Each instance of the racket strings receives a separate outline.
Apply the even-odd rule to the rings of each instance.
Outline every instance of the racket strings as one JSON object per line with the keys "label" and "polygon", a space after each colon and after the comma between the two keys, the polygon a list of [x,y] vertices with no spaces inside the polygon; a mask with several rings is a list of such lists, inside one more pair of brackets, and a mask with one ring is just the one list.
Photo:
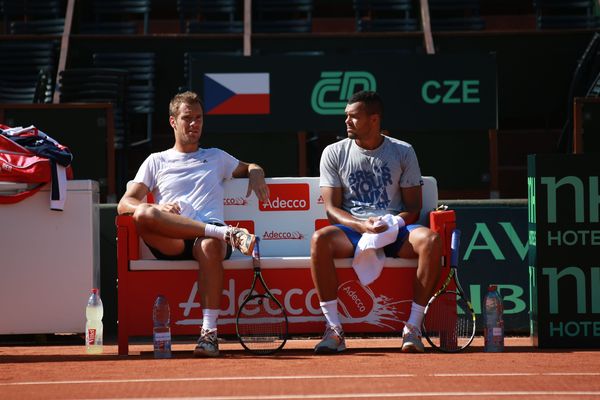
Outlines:
{"label": "racket strings", "polygon": [[473,312],[466,299],[455,292],[445,292],[440,295],[431,302],[428,307],[423,324],[425,332],[425,336],[431,345],[445,351],[458,351],[467,347],[471,342],[475,333],[475,321]]}
{"label": "racket strings", "polygon": [[253,299],[245,303],[239,311],[237,325],[238,335],[242,343],[248,350],[260,353],[262,352],[267,353],[275,351],[284,345],[287,337],[287,322],[284,312],[278,304],[268,297],[261,296]]}

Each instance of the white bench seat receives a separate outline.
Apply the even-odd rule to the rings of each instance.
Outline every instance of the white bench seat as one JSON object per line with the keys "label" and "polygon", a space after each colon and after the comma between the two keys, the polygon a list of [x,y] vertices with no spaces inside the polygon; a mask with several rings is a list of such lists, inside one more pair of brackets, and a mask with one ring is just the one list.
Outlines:
{"label": "white bench seat", "polygon": [[[197,261],[189,260],[166,261],[153,259],[130,260],[130,270],[135,271],[144,271],[161,270],[165,271],[188,270],[198,271]],[[278,269],[299,268],[310,269],[310,257],[265,257],[261,259],[261,269]],[[252,269],[252,259],[248,257],[234,257],[224,262],[224,267],[227,270],[242,269]],[[417,259],[387,258],[385,264],[386,267],[397,268],[416,268],[417,264]],[[352,258],[335,259],[335,267],[346,268],[352,268]]]}

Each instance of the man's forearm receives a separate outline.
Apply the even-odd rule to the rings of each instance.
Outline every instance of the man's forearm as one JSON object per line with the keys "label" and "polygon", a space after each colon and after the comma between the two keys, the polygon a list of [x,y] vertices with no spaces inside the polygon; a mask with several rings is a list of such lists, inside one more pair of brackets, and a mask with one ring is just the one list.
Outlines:
{"label": "man's forearm", "polygon": [[358,219],[348,212],[340,208],[335,207],[331,207],[326,210],[326,213],[330,223],[335,224],[341,224],[345,226],[349,227],[358,232],[364,232],[363,220]]}
{"label": "man's forearm", "polygon": [[250,163],[249,165],[248,163],[248,176],[250,176],[250,174],[261,174],[264,178],[264,172],[263,168],[259,165],[254,163]]}
{"label": "man's forearm", "polygon": [[128,214],[133,214],[138,205],[142,202],[134,198],[122,198],[118,205],[118,206],[117,210],[119,215]]}
{"label": "man's forearm", "polygon": [[406,226],[414,223],[419,219],[420,212],[404,211],[398,214],[405,222]]}

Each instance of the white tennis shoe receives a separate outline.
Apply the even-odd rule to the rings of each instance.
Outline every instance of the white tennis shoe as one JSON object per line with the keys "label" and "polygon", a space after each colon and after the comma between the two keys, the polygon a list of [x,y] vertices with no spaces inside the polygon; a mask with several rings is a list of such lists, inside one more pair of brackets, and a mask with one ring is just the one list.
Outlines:
{"label": "white tennis shoe", "polygon": [[424,353],[424,346],[422,342],[421,336],[421,332],[419,328],[410,324],[406,324],[403,330],[403,337],[402,352],[409,353]]}
{"label": "white tennis shoe", "polygon": [[343,331],[341,327],[335,326],[327,326],[326,330],[322,339],[315,347],[314,350],[315,354],[332,354],[341,352],[346,350],[345,341],[345,336]]}
{"label": "white tennis shoe", "polygon": [[216,329],[209,330],[205,329],[201,329],[201,334],[196,346],[194,350],[194,357],[216,357],[219,355],[218,338]]}

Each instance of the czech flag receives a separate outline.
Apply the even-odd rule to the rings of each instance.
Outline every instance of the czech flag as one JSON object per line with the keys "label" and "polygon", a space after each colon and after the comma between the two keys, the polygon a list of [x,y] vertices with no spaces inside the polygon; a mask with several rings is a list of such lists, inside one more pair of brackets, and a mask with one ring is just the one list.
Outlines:
{"label": "czech flag", "polygon": [[204,98],[206,113],[210,115],[226,115],[269,114],[270,108],[269,73],[208,73],[204,75]]}

